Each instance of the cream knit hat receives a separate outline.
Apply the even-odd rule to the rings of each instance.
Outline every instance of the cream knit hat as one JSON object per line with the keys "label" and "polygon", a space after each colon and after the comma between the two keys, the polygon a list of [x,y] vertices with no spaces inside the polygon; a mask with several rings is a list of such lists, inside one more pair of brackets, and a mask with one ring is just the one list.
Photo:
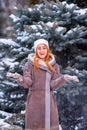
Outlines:
{"label": "cream knit hat", "polygon": [[43,44],[45,44],[49,49],[49,45],[47,40],[43,39],[39,39],[35,41],[34,44],[33,49],[34,47],[34,49],[36,53],[36,49],[38,45]]}

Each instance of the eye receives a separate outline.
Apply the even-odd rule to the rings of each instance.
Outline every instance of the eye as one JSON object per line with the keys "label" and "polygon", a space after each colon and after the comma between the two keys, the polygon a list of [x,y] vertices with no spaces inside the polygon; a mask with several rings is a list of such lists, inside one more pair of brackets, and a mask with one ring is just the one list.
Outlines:
{"label": "eye", "polygon": [[39,50],[41,50],[41,47],[36,48]]}
{"label": "eye", "polygon": [[46,49],[46,47],[47,46],[43,45],[43,49]]}
{"label": "eye", "polygon": [[46,49],[46,47],[43,47],[43,49]]}

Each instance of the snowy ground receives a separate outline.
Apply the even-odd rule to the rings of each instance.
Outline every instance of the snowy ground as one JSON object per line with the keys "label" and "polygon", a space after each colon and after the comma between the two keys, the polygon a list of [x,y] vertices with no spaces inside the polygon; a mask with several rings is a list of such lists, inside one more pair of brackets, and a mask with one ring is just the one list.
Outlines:
{"label": "snowy ground", "polygon": [[[12,125],[6,122],[5,120],[6,120],[11,117],[13,116],[13,114],[2,111],[0,111],[0,130],[22,130],[22,128],[18,126]],[[2,120],[1,118],[2,116]]]}
{"label": "snowy ground", "polygon": [[4,130],[4,128],[9,128],[10,126],[10,124],[6,123],[5,120],[12,116],[12,114],[2,111],[0,111],[0,117],[1,115],[3,119],[0,119],[0,129],[2,126]]}

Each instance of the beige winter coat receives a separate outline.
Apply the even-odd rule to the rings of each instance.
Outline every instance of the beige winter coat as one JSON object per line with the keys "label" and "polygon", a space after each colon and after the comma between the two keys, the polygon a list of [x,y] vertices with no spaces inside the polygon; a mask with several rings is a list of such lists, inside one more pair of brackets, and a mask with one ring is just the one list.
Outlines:
{"label": "beige winter coat", "polygon": [[54,94],[54,90],[62,86],[66,83],[66,81],[62,75],[60,73],[59,65],[57,64],[53,55],[51,56],[52,58],[50,62],[51,65],[55,68],[56,72],[54,73],[49,70],[46,65],[41,62],[39,65],[39,71],[34,71],[34,67],[33,60],[34,54],[30,54],[29,56],[29,60],[28,61],[25,65],[24,69],[23,76],[21,76],[21,80],[17,82],[21,85],[26,88],[29,88],[29,92],[27,98],[26,110],[25,123],[25,129],[30,130],[59,130],[59,125],[58,114],[57,105]]}

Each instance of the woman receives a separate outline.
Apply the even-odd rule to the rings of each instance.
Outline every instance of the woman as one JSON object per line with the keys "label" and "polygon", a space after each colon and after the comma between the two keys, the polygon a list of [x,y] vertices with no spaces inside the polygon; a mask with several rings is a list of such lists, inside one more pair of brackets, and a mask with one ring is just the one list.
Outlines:
{"label": "woman", "polygon": [[44,39],[39,39],[34,42],[34,47],[35,53],[29,54],[28,58],[28,62],[26,63],[24,68],[23,75],[21,75],[17,73],[10,74],[10,76],[14,78],[20,85],[26,88],[29,88],[29,92],[27,98],[26,110],[25,123],[25,129],[40,130],[59,130],[59,124],[58,115],[57,106],[53,91],[62,86],[67,82],[70,80],[72,80],[76,82],[79,82],[78,78],[75,76],[71,76],[67,74],[64,75],[60,74],[60,72],[59,65],[56,63],[54,55],[50,52],[48,41]]}

